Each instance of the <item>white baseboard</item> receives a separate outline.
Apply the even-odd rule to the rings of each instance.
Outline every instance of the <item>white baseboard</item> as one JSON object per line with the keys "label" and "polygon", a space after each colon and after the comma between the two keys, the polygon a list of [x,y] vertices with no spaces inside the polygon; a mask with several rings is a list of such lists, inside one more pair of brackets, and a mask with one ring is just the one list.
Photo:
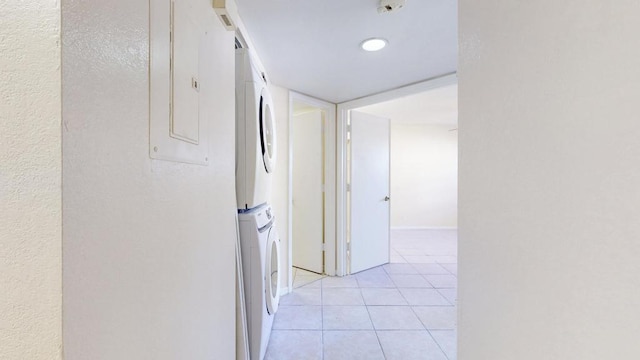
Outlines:
{"label": "white baseboard", "polygon": [[448,227],[428,226],[393,226],[389,228],[391,229],[389,230],[457,230],[457,227]]}

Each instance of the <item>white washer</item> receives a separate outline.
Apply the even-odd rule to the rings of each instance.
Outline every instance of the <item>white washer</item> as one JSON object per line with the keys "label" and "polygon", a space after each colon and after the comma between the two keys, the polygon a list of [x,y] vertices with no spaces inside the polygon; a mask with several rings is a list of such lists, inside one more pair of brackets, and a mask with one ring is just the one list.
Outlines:
{"label": "white washer", "polygon": [[280,279],[279,264],[279,253],[280,239],[274,224],[274,217],[270,206],[266,205],[238,213],[244,286],[247,315],[248,331],[251,360],[262,360],[265,354],[268,343],[275,314],[278,308]]}
{"label": "white washer", "polygon": [[247,49],[236,49],[236,185],[237,203],[239,209],[249,209],[267,203],[270,196],[271,185],[276,157],[276,144],[275,121],[273,110],[273,102],[265,80],[262,74],[254,65]]}

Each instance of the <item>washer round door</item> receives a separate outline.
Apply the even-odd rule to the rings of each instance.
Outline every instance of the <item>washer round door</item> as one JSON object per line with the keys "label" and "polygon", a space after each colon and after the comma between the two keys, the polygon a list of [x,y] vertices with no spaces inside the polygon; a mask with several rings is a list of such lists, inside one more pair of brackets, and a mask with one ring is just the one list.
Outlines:
{"label": "washer round door", "polygon": [[260,139],[262,157],[266,172],[269,173],[273,172],[275,166],[276,154],[276,143],[275,120],[273,110],[273,101],[267,88],[263,87],[260,96],[259,123]]}
{"label": "washer round door", "polygon": [[279,246],[280,240],[276,230],[273,226],[269,231],[267,245],[265,271],[265,286],[267,311],[272,316],[277,310],[279,302],[279,289],[280,283],[279,260]]}

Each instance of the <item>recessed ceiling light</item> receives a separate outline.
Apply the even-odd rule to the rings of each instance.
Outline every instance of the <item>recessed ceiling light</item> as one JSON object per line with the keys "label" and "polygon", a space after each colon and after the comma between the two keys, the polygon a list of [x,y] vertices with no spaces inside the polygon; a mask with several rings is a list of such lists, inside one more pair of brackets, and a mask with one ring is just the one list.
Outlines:
{"label": "recessed ceiling light", "polygon": [[380,50],[386,46],[387,45],[387,41],[383,39],[379,38],[373,38],[365,40],[361,44],[361,48],[365,50],[366,51],[376,51]]}

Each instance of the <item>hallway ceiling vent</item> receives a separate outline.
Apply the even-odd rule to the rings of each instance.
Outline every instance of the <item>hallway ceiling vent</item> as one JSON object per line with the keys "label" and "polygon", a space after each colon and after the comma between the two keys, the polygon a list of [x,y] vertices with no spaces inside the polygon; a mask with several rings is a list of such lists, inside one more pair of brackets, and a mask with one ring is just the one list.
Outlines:
{"label": "hallway ceiling vent", "polygon": [[396,11],[404,7],[406,3],[406,0],[380,0],[379,5],[377,9],[379,14],[380,13],[386,13]]}

